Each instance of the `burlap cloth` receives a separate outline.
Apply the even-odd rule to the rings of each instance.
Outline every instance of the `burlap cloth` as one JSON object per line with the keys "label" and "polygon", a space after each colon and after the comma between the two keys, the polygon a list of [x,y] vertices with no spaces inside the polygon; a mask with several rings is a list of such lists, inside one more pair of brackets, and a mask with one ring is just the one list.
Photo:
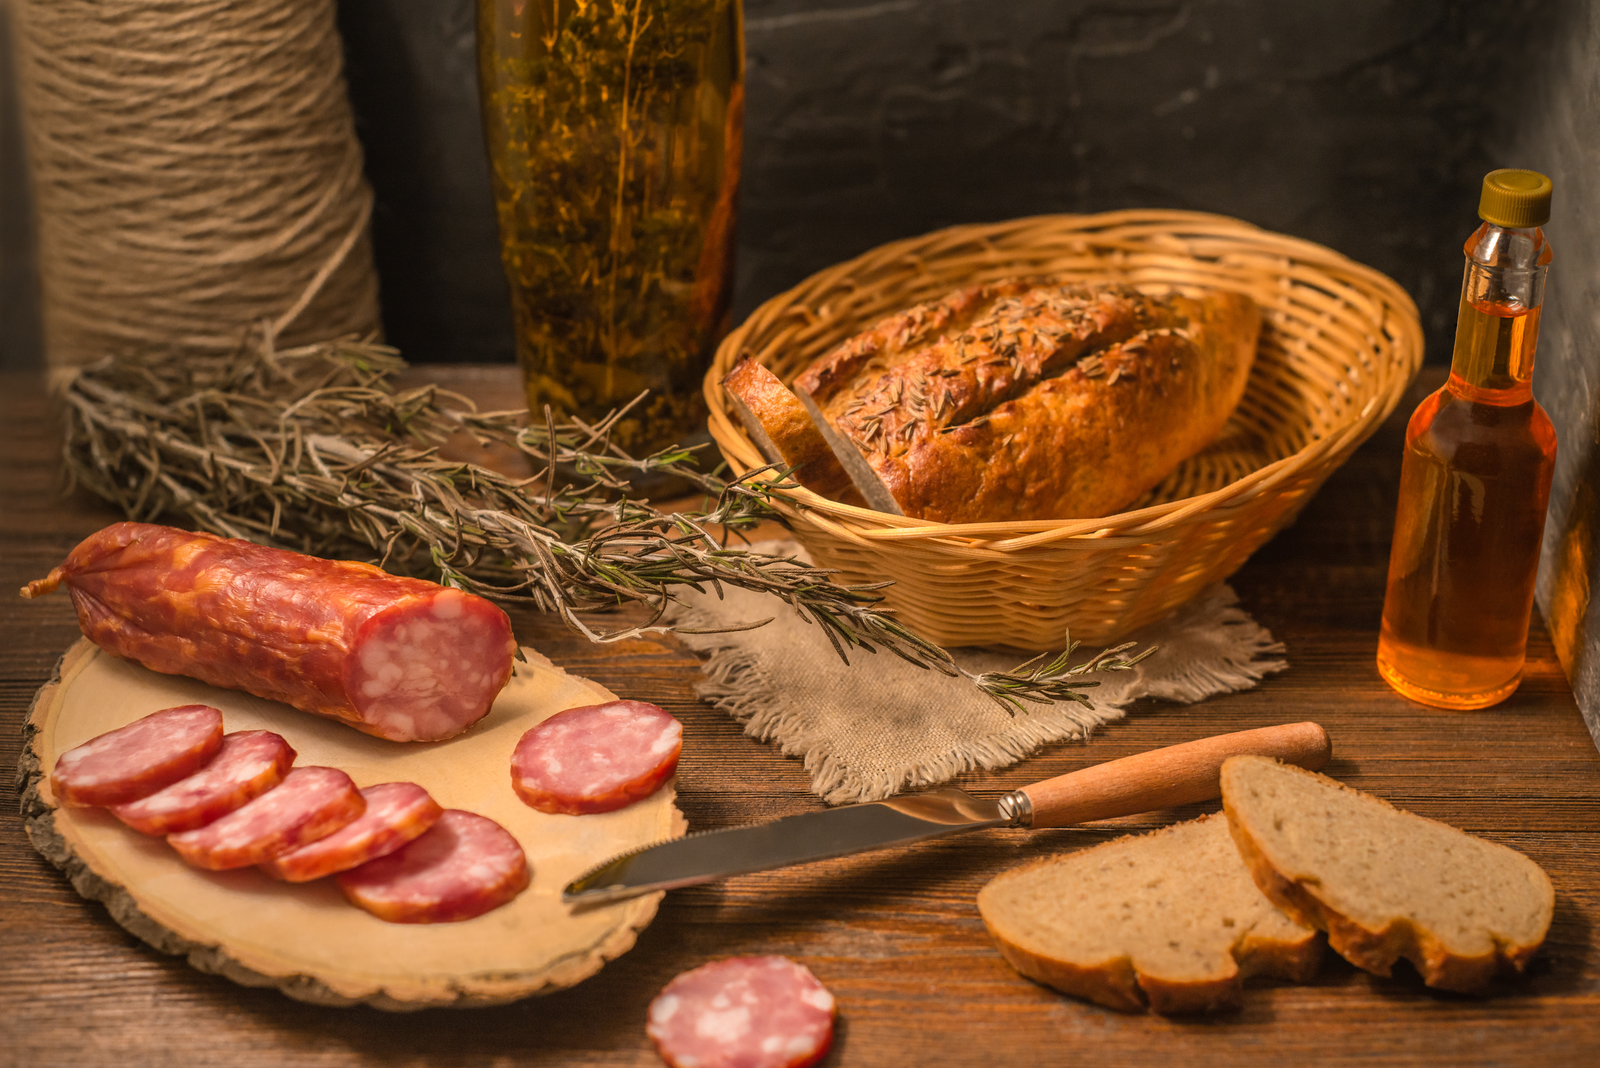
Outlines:
{"label": "burlap cloth", "polygon": [[[760,594],[724,587],[724,595],[687,593],[674,621],[688,628],[708,628],[777,617],[754,630],[715,634],[679,633],[684,644],[708,657],[698,694],[746,724],[746,735],[778,745],[785,755],[802,757],[815,793],[831,804],[867,801],[936,784],[977,768],[994,769],[1011,765],[1047,743],[1085,740],[1094,727],[1122,718],[1128,705],[1144,696],[1189,704],[1216,694],[1252,688],[1265,675],[1287,669],[1283,645],[1239,607],[1231,587],[1219,585],[1131,639],[1160,649],[1134,669],[1084,677],[1101,683],[1087,692],[1093,708],[1070,702],[1034,706],[1013,717],[968,682],[909,665],[888,652],[851,651],[851,666],[843,664],[819,628],[800,619],[789,606]],[[969,671],[1011,670],[1027,657],[1017,653],[960,650],[956,658]],[[797,543],[780,542],[755,545],[759,551],[807,558]]]}

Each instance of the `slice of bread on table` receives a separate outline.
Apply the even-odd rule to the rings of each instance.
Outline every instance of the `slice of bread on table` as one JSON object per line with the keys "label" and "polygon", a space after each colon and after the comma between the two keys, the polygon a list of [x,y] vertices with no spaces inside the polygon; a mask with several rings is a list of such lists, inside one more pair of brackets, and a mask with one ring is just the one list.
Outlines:
{"label": "slice of bread on table", "polygon": [[1464,992],[1481,992],[1499,970],[1520,971],[1547,935],[1553,908],[1553,888],[1543,869],[1521,853],[1403,810],[1326,777],[1264,757],[1242,756],[1228,759],[1220,773],[1224,808],[1238,850],[1262,892],[1293,918],[1328,932],[1330,946],[1355,965],[1383,976],[1400,956],[1412,961],[1429,986]]}
{"label": "slice of bread on table", "polygon": [[1062,991],[1121,1011],[1171,1013],[1208,1011],[1238,1007],[1245,976],[1262,974],[1305,982],[1316,971],[1322,944],[1315,931],[1288,918],[1258,891],[1233,844],[1224,815],[1218,814],[1026,865],[995,877],[979,894],[977,907],[1005,959],[1023,975]]}

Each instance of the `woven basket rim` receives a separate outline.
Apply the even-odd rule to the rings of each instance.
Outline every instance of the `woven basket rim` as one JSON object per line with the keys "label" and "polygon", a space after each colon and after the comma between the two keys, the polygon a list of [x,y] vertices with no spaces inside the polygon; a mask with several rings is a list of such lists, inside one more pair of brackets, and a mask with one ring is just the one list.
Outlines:
{"label": "woven basket rim", "polygon": [[[1149,535],[1180,524],[1194,515],[1263,492],[1365,436],[1391,413],[1420,365],[1423,344],[1419,317],[1414,301],[1395,280],[1324,245],[1266,229],[1232,216],[1175,209],[1121,209],[1096,214],[1048,213],[994,222],[958,224],[882,244],[814,274],[762,303],[722,340],[703,382],[711,434],[738,477],[767,466],[742,425],[731,418],[720,381],[740,356],[751,328],[802,302],[799,298],[831,274],[850,273],[910,255],[922,260],[940,245],[981,241],[993,234],[1040,226],[1077,226],[1091,247],[1145,249],[1142,241],[1096,240],[1095,230],[1148,223],[1152,236],[1165,233],[1181,237],[1188,228],[1202,231],[1192,236],[1232,239],[1268,238],[1286,261],[1334,272],[1346,286],[1364,289],[1384,306],[1379,325],[1410,356],[1408,372],[1384,391],[1368,398],[1357,415],[1287,456],[1267,464],[1213,491],[1100,517],[968,523],[946,523],[895,515],[832,501],[796,484],[773,491],[774,502],[805,512],[807,521],[826,527],[834,535],[863,546],[903,541],[942,542],[958,548],[1009,552],[1059,541]],[[752,464],[737,454],[739,444],[758,461]]]}

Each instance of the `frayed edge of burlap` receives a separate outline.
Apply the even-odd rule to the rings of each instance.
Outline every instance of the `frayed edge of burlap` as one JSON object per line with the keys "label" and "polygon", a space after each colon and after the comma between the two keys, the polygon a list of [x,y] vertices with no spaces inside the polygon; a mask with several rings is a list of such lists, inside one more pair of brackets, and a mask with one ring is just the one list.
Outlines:
{"label": "frayed edge of burlap", "polygon": [[[678,633],[680,640],[703,657],[704,680],[695,686],[696,694],[744,725],[746,736],[777,746],[784,755],[801,759],[815,793],[830,805],[861,803],[944,782],[976,769],[995,770],[1013,765],[1047,744],[1087,741],[1096,727],[1125,718],[1127,706],[1137,699],[1152,697],[1187,704],[1218,694],[1250,688],[1267,675],[1288,669],[1285,646],[1240,608],[1233,589],[1222,584],[1196,600],[1195,611],[1218,613],[1214,624],[1233,632],[1214,663],[1192,664],[1178,675],[1148,681],[1143,679],[1111,700],[1100,700],[1089,706],[1073,703],[1029,707],[999,732],[972,739],[960,748],[895,769],[861,770],[834,753],[832,740],[815,733],[785,692],[771,680],[752,653],[728,633]],[[704,609],[680,606],[670,611],[673,624],[686,630],[714,630],[727,623]]]}
{"label": "frayed edge of burlap", "polygon": [[898,775],[863,776],[841,767],[833,792],[823,796],[832,803],[847,803],[881,799],[903,791],[935,785],[976,769],[995,770],[1016,764],[1047,744],[1087,741],[1095,728],[1125,718],[1127,701],[1097,702],[1092,707],[1074,702],[1049,705],[1027,705],[1003,730],[967,741],[962,748],[904,767]]}
{"label": "frayed edge of burlap", "polygon": [[[800,758],[811,780],[811,790],[829,804],[845,804],[882,799],[910,789],[937,784],[978,768],[993,770],[1016,763],[1046,743],[1086,740],[1094,727],[1123,717],[1123,705],[1090,707],[1074,704],[1027,710],[1023,730],[1012,724],[1006,735],[994,734],[972,740],[960,749],[896,769],[863,770],[850,764],[833,751],[831,740],[816,734],[786,694],[774,684],[750,652],[720,634],[678,634],[687,646],[707,657],[703,665],[704,680],[696,685],[696,694],[744,725],[746,736],[778,746],[783,755]],[[680,608],[674,611],[674,624],[687,629],[711,629],[726,623],[702,609]]]}
{"label": "frayed edge of burlap", "polygon": [[1288,670],[1287,648],[1241,607],[1236,593],[1229,585],[1218,585],[1197,598],[1190,610],[1195,615],[1215,615],[1210,624],[1228,636],[1226,643],[1218,643],[1210,649],[1214,658],[1203,658],[1193,661],[1176,674],[1152,680],[1142,679],[1133,691],[1133,697],[1151,697],[1183,704],[1191,704],[1219,694],[1251,688],[1268,675]]}
{"label": "frayed edge of burlap", "polygon": [[815,750],[826,742],[814,735],[783,693],[762,668],[752,652],[742,648],[726,634],[694,634],[693,630],[711,630],[728,625],[708,611],[679,605],[669,611],[669,619],[684,644],[707,658],[702,665],[704,680],[695,686],[696,694],[745,725],[745,733],[756,740],[777,743],[785,755],[803,757],[810,771]]}

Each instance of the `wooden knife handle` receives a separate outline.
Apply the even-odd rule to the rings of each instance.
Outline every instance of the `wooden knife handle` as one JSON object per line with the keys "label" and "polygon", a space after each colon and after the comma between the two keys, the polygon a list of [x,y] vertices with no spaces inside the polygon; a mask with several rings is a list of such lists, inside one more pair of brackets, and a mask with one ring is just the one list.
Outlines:
{"label": "wooden knife handle", "polygon": [[1325,766],[1331,754],[1331,744],[1323,728],[1315,722],[1301,722],[1213,736],[1104,763],[1020,788],[1032,806],[1031,827],[1059,827],[1177,806],[1220,796],[1220,766],[1230,756],[1249,754],[1269,756],[1315,771]]}

